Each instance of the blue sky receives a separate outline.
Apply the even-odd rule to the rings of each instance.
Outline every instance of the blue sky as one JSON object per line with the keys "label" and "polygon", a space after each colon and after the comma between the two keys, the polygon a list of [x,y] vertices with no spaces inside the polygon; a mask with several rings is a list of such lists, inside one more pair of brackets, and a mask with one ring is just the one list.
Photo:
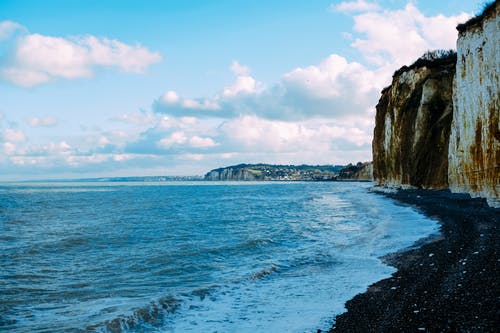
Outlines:
{"label": "blue sky", "polygon": [[374,110],[381,89],[388,84],[395,69],[414,60],[427,49],[454,48],[456,33],[455,26],[480,10],[482,1],[459,0],[441,1],[364,0],[344,1],[303,0],[243,1],[184,1],[0,0],[0,180],[49,178],[142,175],[181,175],[202,174],[213,168],[243,162],[335,164],[370,160]]}

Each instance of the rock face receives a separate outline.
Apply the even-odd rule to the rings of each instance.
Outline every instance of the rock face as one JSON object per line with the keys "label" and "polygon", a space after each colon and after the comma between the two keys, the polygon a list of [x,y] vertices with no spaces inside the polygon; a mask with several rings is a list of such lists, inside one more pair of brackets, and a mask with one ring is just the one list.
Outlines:
{"label": "rock face", "polygon": [[497,0],[493,5],[486,10],[482,15],[458,27],[459,33],[457,45],[457,62],[455,86],[453,96],[454,108],[449,150],[449,180],[450,189],[454,192],[467,192],[474,196],[486,197],[490,205],[500,207],[500,126],[499,122],[500,104],[499,96],[500,88],[499,80],[500,66],[500,20],[499,16],[500,4]]}
{"label": "rock face", "polygon": [[376,108],[376,123],[373,142],[373,175],[376,182],[382,186],[399,187],[415,187],[429,189],[440,189],[448,187],[448,146],[453,107],[452,98],[452,89],[455,70],[455,59],[453,55],[437,61],[426,60],[418,61],[410,67],[404,67],[395,73],[392,84],[382,91],[382,95]]}
{"label": "rock face", "polygon": [[355,165],[349,165],[340,171],[337,180],[350,180],[369,181],[373,180],[373,162],[368,162],[362,163],[360,162]]}
{"label": "rock face", "polygon": [[204,179],[210,181],[326,181],[335,180],[340,170],[344,168],[343,166],[323,165],[282,165],[260,164],[241,164],[212,170],[206,174]]}
{"label": "rock face", "polygon": [[234,168],[228,167],[230,168],[226,168],[218,170],[213,170],[209,172],[205,175],[205,180],[214,181],[248,181],[263,180],[264,178],[262,173],[255,170],[244,168]]}
{"label": "rock face", "polygon": [[474,197],[485,197],[491,206],[500,207],[500,84],[499,80],[500,66],[500,37],[499,0],[485,7],[482,14],[457,27],[459,32],[456,57],[439,57],[429,60],[424,57],[409,67],[404,67],[395,73],[392,84],[382,92],[382,96],[377,106],[376,122],[373,145],[374,179],[380,186],[413,187],[432,189],[450,188],[453,192],[469,193]]}

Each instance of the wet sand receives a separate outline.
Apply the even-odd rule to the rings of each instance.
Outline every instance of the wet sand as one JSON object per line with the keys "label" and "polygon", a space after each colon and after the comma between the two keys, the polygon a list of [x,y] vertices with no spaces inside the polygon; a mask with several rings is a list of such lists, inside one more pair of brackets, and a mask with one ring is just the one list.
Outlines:
{"label": "wet sand", "polygon": [[452,194],[448,191],[405,190],[395,193],[381,194],[397,200],[401,205],[411,205],[423,213],[440,221],[441,225],[441,235],[428,240],[421,245],[384,257],[385,262],[399,269],[392,277],[378,282],[370,286],[366,292],[358,295],[346,303],[347,312],[336,317],[336,325],[329,332],[500,332],[500,209],[489,208],[483,199],[471,199],[468,195]]}

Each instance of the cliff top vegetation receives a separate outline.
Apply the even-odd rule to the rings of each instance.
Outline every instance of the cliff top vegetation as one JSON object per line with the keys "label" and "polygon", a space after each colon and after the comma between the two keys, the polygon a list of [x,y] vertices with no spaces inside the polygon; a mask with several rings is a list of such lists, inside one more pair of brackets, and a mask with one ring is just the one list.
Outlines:
{"label": "cliff top vegetation", "polygon": [[396,71],[393,76],[398,76],[406,71],[411,70],[416,68],[427,67],[432,68],[456,62],[457,54],[455,50],[443,50],[430,50],[425,53],[415,61],[415,62],[408,66],[405,65]]}
{"label": "cliff top vegetation", "polygon": [[483,9],[480,14],[474,17],[473,17],[466,22],[458,25],[457,30],[461,33],[468,29],[470,27],[480,24],[483,20],[484,18],[488,16],[495,11],[495,9],[499,2],[499,0],[496,0],[487,2],[483,5]]}

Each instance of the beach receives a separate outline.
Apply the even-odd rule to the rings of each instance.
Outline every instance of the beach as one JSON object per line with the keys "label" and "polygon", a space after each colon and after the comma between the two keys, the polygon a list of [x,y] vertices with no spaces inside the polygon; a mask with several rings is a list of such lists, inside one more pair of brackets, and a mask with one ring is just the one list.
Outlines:
{"label": "beach", "polygon": [[370,286],[367,291],[356,296],[345,304],[348,311],[336,317],[336,323],[329,332],[497,332],[500,325],[498,300],[500,295],[499,283],[500,269],[500,235],[499,231],[500,209],[489,208],[484,199],[471,199],[469,195],[461,194],[453,194],[446,190],[401,190],[394,193],[382,193],[403,205],[411,205],[424,214],[437,220],[441,223],[440,235],[423,240],[407,250],[389,255],[383,258],[386,263],[399,269],[391,277],[380,281]]}

